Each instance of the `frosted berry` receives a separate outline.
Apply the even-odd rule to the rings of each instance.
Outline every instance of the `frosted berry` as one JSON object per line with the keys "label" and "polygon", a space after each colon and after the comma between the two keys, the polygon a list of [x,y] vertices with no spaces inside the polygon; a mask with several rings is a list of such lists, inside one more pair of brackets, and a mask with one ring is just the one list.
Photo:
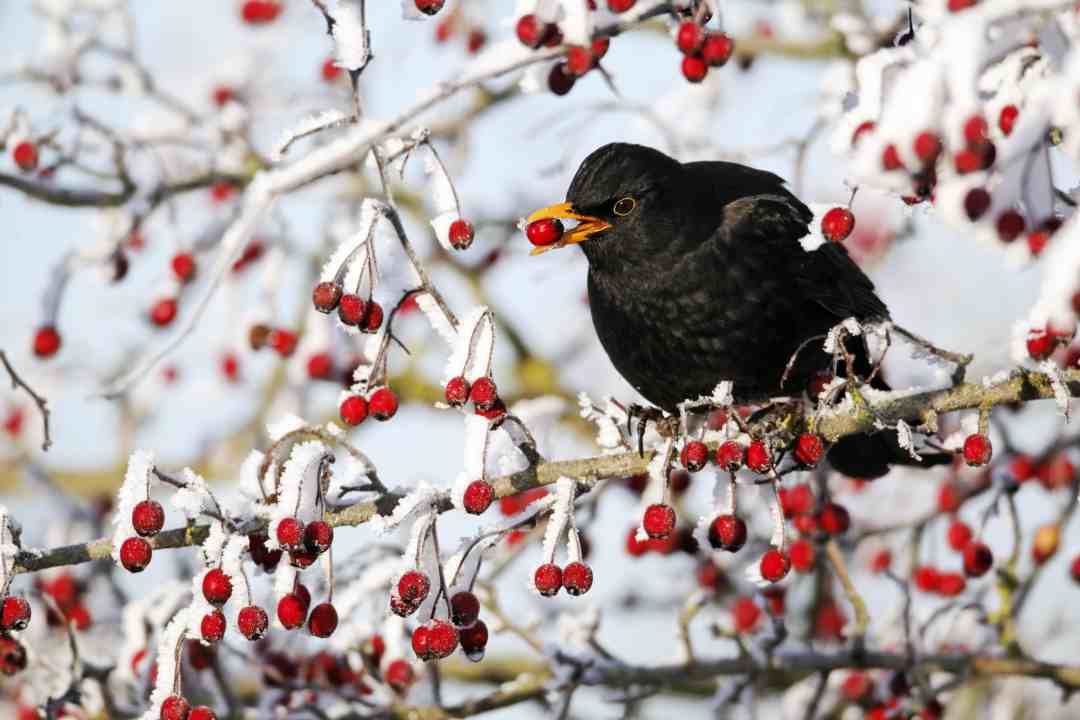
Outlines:
{"label": "frosted berry", "polygon": [[995,225],[999,238],[1004,242],[1011,242],[1017,238],[1024,231],[1026,224],[1024,217],[1014,209],[1009,209],[1002,213],[996,220]]}
{"label": "frosted berry", "polygon": [[680,461],[683,466],[691,472],[697,472],[704,468],[708,461],[710,453],[708,447],[702,441],[687,441],[681,450],[680,455]]}
{"label": "frosted berry", "polygon": [[15,145],[12,152],[12,156],[15,163],[22,171],[27,172],[32,171],[37,168],[39,157],[37,146],[28,141],[23,141]]}
{"label": "frosted berry", "polygon": [[542,595],[548,597],[553,596],[557,594],[562,585],[562,571],[559,566],[552,563],[545,563],[537,568],[534,573],[534,585],[537,591]]}
{"label": "frosted berry", "polygon": [[708,66],[701,55],[688,55],[683,58],[681,65],[681,71],[685,79],[692,83],[699,83],[706,77],[708,70]]}
{"label": "frosted berry", "polygon": [[359,326],[364,320],[367,309],[367,302],[357,295],[348,293],[341,296],[337,307],[340,321],[345,325],[354,326]]}
{"label": "frosted berry", "polygon": [[336,610],[332,603],[326,602],[313,607],[308,622],[308,628],[311,635],[316,637],[325,638],[330,637],[336,629],[338,624],[338,615]]}
{"label": "frosted berry", "polygon": [[734,42],[726,33],[709,33],[704,41],[701,52],[702,57],[706,63],[710,66],[716,67],[725,65],[732,55],[734,48]]}
{"label": "frosted berry", "polygon": [[489,409],[495,404],[498,399],[497,385],[488,375],[480,378],[473,382],[469,392],[469,400],[481,409]]}
{"label": "frosted berry", "polygon": [[924,164],[929,165],[935,162],[942,149],[941,140],[936,134],[930,131],[925,131],[917,135],[914,142],[913,148],[916,155]]}
{"label": "frosted berry", "polygon": [[548,28],[546,24],[542,22],[533,14],[527,14],[518,19],[516,26],[516,35],[520,42],[526,46],[534,49],[541,46],[545,40],[548,33]]}
{"label": "frosted berry", "polygon": [[887,171],[899,170],[903,166],[898,150],[894,144],[888,144],[884,149],[882,155],[882,166]]}
{"label": "frosted berry", "polygon": [[835,206],[825,213],[821,222],[821,230],[824,237],[828,240],[834,242],[841,242],[851,234],[855,224],[855,217],[849,209]]}
{"label": "frosted berry", "polygon": [[635,4],[637,0],[607,0],[607,6],[612,12],[619,13],[625,12],[631,9]]}
{"label": "frosted berry", "polygon": [[156,326],[163,327],[172,323],[177,314],[177,302],[175,298],[165,298],[159,300],[152,305],[149,314],[150,321]]}
{"label": "frosted berry", "polygon": [[429,16],[437,14],[443,7],[445,3],[445,0],[414,0],[417,10]]}
{"label": "frosted berry", "polygon": [[449,226],[449,240],[452,247],[457,250],[464,250],[471,246],[474,239],[474,230],[472,224],[463,219],[457,219]]}
{"label": "frosted berry", "polygon": [[302,547],[304,538],[304,523],[296,518],[292,517],[287,517],[280,520],[277,525],[275,532],[276,539],[281,546],[286,549],[293,549]]}
{"label": "frosted berry", "polygon": [[190,715],[190,705],[184,698],[178,695],[169,695],[162,703],[160,713],[160,720],[188,720]]}
{"label": "frosted berry", "polygon": [[137,503],[132,511],[132,523],[138,535],[145,537],[151,537],[157,534],[164,526],[165,515],[162,505],[155,500],[147,499]]}
{"label": "frosted berry", "polygon": [[468,591],[461,591],[454,594],[451,599],[451,616],[453,623],[459,627],[464,627],[472,625],[478,619],[480,611],[480,605],[476,595]]}
{"label": "frosted berry", "polygon": [[736,441],[730,440],[723,443],[717,450],[715,456],[716,463],[722,468],[730,472],[735,472],[739,470],[743,463],[745,452],[742,446]]}
{"label": "frosted berry", "polygon": [[760,620],[763,614],[760,606],[755,603],[752,598],[744,597],[739,597],[734,603],[732,607],[732,618],[734,626],[736,632],[742,634],[753,632]]}
{"label": "frosted berry", "polygon": [[171,267],[173,272],[177,279],[183,283],[187,283],[194,277],[196,268],[195,260],[192,254],[187,252],[175,254],[171,261]]}
{"label": "frosted berry", "polygon": [[411,646],[415,655],[420,659],[426,661],[432,658],[430,643],[431,635],[431,631],[429,625],[420,625],[414,629],[411,639]]}
{"label": "frosted berry", "polygon": [[468,400],[471,388],[467,380],[461,376],[457,376],[450,379],[447,383],[444,390],[444,396],[447,404],[454,407],[458,407],[462,405]]}
{"label": "frosted berry", "polygon": [[231,596],[233,589],[231,579],[221,568],[214,568],[207,572],[203,579],[202,586],[202,591],[205,598],[210,604],[220,607],[226,603]]}
{"label": "frosted berry", "polygon": [[982,153],[975,149],[971,148],[964,148],[956,153],[953,158],[953,161],[956,172],[960,174],[967,174],[982,169],[984,162]]}
{"label": "frosted berry", "polygon": [[839,535],[845,533],[850,526],[850,516],[846,508],[839,504],[834,502],[830,502],[823,505],[817,516],[817,522],[822,531],[830,535]]}
{"label": "frosted berry", "polygon": [[590,51],[594,59],[594,64],[604,57],[608,51],[610,46],[610,37],[599,37],[592,40],[590,46]]}
{"label": "frosted berry", "polygon": [[725,514],[717,517],[710,523],[708,534],[710,544],[714,548],[736,553],[745,543],[748,535],[746,523],[740,518],[731,514]]}
{"label": "frosted berry", "polygon": [[443,620],[433,620],[430,625],[429,632],[429,651],[432,657],[439,659],[446,658],[456,650],[458,645],[458,633],[452,624]]}
{"label": "frosted berry", "polygon": [[420,604],[427,596],[430,590],[430,581],[426,574],[415,570],[410,570],[403,574],[399,580],[397,585],[398,593],[402,600],[410,604]]}
{"label": "frosted berry", "polygon": [[188,720],[217,720],[217,717],[213,710],[206,706],[195,706],[191,711],[188,717]]}
{"label": "frosted berry", "polygon": [[474,480],[466,487],[463,499],[463,504],[467,513],[478,515],[484,513],[494,500],[495,494],[493,486],[489,483],[483,480]]}
{"label": "frosted berry", "polygon": [[459,630],[459,641],[462,649],[471,660],[480,660],[488,642],[489,634],[486,624],[482,620],[478,620],[470,626]]}
{"label": "frosted berry", "polygon": [[969,145],[976,146],[986,142],[988,138],[988,125],[985,119],[978,115],[973,115],[965,122],[963,130],[965,139]]}
{"label": "frosted berry", "polygon": [[1053,336],[1044,329],[1036,329],[1029,332],[1026,342],[1026,347],[1030,356],[1036,360],[1043,360],[1047,358],[1052,354],[1055,344]]}
{"label": "frosted berry", "polygon": [[329,353],[323,352],[319,352],[310,356],[307,361],[307,373],[310,378],[315,379],[329,379],[333,372],[333,362]]}
{"label": "frosted berry", "polygon": [[964,209],[967,216],[973,222],[979,219],[987,210],[991,203],[991,198],[988,192],[982,188],[971,188],[964,197]]}
{"label": "frosted berry", "polygon": [[22,644],[12,637],[0,635],[0,670],[4,675],[11,676],[25,669],[27,664],[27,656],[25,647]]}
{"label": "frosted berry", "polygon": [[971,528],[965,522],[958,520],[954,520],[950,525],[947,531],[947,540],[950,547],[957,552],[963,552],[966,547],[970,542],[973,536]]}
{"label": "frosted berry", "polygon": [[703,27],[697,23],[692,21],[684,21],[679,26],[676,33],[676,44],[680,51],[687,55],[693,55],[698,53],[702,48],[705,41],[706,33]]}
{"label": "frosted berry", "polygon": [[564,568],[562,574],[562,585],[570,596],[579,596],[587,592],[591,588],[593,581],[593,570],[585,563],[576,561],[570,563]]}
{"label": "frosted berry", "polygon": [[800,539],[793,541],[789,548],[789,556],[792,567],[798,572],[803,573],[809,572],[814,568],[816,552],[814,545],[809,541],[805,539]]}
{"label": "frosted berry", "polygon": [[642,526],[651,539],[662,539],[667,537],[674,528],[676,521],[676,515],[674,510],[671,506],[664,504],[654,504],[645,509],[643,517]]}
{"label": "frosted berry", "polygon": [[873,131],[876,125],[873,121],[864,121],[858,125],[852,135],[852,146],[856,145],[860,137],[865,134]]}
{"label": "frosted berry", "polygon": [[821,438],[816,435],[809,433],[803,433],[798,438],[796,442],[794,453],[796,460],[801,464],[807,467],[815,467],[824,454],[824,447]]}
{"label": "frosted berry", "polygon": [[129,537],[122,543],[119,554],[121,563],[129,572],[140,572],[146,568],[150,562],[152,555],[152,549],[148,541],[140,537]]}
{"label": "frosted berry", "polygon": [[398,409],[398,399],[395,393],[389,388],[383,387],[374,391],[371,395],[368,401],[368,407],[371,414],[376,420],[382,421],[386,421],[392,418],[396,413]]}
{"label": "frosted berry", "polygon": [[270,347],[281,356],[288,357],[294,352],[298,341],[297,335],[290,331],[282,329],[274,329],[269,334],[267,340]]}
{"label": "frosted berry", "polygon": [[998,124],[1000,129],[1005,136],[1009,136],[1013,129],[1019,114],[1019,110],[1015,105],[1009,104],[1002,108],[1000,112]]}
{"label": "frosted berry", "polygon": [[304,529],[304,546],[308,551],[320,554],[327,551],[333,543],[334,532],[332,526],[328,523],[322,520],[316,520],[307,524]]}
{"label": "frosted berry", "polygon": [[992,446],[989,437],[979,433],[969,435],[965,440],[963,447],[963,455],[966,463],[970,466],[976,467],[985,465],[990,461],[992,454]]}
{"label": "frosted berry", "polygon": [[293,550],[289,552],[289,560],[291,566],[302,570],[307,568],[314,564],[318,558],[319,553],[304,548]]}
{"label": "frosted berry", "polygon": [[545,218],[529,223],[526,228],[526,236],[530,243],[536,246],[547,246],[552,245],[560,241],[564,232],[564,227],[562,222],[556,218]]}
{"label": "frosted berry", "polygon": [[409,663],[402,659],[397,659],[388,664],[384,677],[387,683],[399,693],[403,692],[415,681],[415,675],[413,670]]}
{"label": "frosted berry", "polygon": [[320,70],[323,80],[327,82],[332,82],[338,79],[342,75],[342,70],[333,58],[328,58],[323,63]]}
{"label": "frosted berry", "polygon": [[223,613],[218,609],[204,615],[200,624],[200,631],[203,639],[211,643],[220,641],[224,636],[226,629],[226,619]]}
{"label": "frosted berry", "polygon": [[343,296],[343,291],[340,285],[329,281],[325,281],[317,284],[312,291],[312,300],[314,308],[320,312],[328,314],[337,308]]}
{"label": "frosted berry", "polygon": [[256,641],[265,636],[268,628],[268,617],[266,612],[259,606],[251,605],[243,608],[238,612],[237,625],[238,629],[244,637],[251,641]]}
{"label": "frosted berry", "polygon": [[49,325],[41,327],[35,332],[33,343],[33,351],[35,356],[42,358],[53,356],[59,350],[61,343],[60,335],[54,326]]}
{"label": "frosted berry", "polygon": [[384,317],[384,311],[381,305],[371,300],[367,305],[367,311],[364,318],[364,322],[361,327],[362,332],[372,334],[378,331],[382,324]]}
{"label": "frosted berry", "polygon": [[755,440],[749,445],[746,455],[746,464],[750,469],[762,474],[766,473],[772,468],[772,462],[769,450],[764,442],[759,440]]}
{"label": "frosted berry", "polygon": [[572,46],[567,52],[565,63],[567,72],[576,77],[581,77],[594,67],[595,63],[595,59],[589,48],[578,46]]}
{"label": "frosted berry", "polygon": [[790,561],[787,555],[781,551],[775,548],[770,548],[761,558],[759,567],[762,577],[769,582],[778,582],[786,576],[790,569]]}
{"label": "frosted berry", "polygon": [[284,595],[279,601],[277,607],[277,616],[279,621],[284,628],[290,630],[298,628],[302,626],[306,620],[309,603],[304,601],[300,595],[295,592]]}
{"label": "frosted berry", "polygon": [[17,596],[6,596],[0,608],[0,629],[21,631],[26,628],[31,618],[31,608],[25,598]]}
{"label": "frosted berry", "polygon": [[966,547],[963,554],[963,563],[964,573],[969,577],[980,577],[990,570],[993,564],[993,554],[989,547],[983,543],[979,542],[971,542]]}
{"label": "frosted berry", "polygon": [[401,617],[406,617],[414,613],[419,607],[419,603],[409,603],[404,601],[396,594],[392,594],[389,603],[391,612]]}
{"label": "frosted berry", "polygon": [[339,408],[339,414],[342,420],[348,424],[354,426],[358,425],[366,419],[369,411],[369,406],[367,400],[361,396],[357,395],[350,395],[343,400]]}

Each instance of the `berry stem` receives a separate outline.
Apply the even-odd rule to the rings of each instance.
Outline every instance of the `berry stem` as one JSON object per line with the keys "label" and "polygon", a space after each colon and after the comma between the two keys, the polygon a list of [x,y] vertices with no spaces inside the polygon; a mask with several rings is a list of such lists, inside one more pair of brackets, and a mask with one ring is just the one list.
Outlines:
{"label": "berry stem", "polygon": [[[439,592],[445,604],[448,618],[452,616],[452,609],[449,595],[446,584],[439,546],[437,532],[437,516],[433,516],[428,532],[430,536],[435,554],[439,580],[440,585]],[[436,596],[435,601],[432,606],[431,614],[430,618],[434,618],[435,610],[440,596]]]}

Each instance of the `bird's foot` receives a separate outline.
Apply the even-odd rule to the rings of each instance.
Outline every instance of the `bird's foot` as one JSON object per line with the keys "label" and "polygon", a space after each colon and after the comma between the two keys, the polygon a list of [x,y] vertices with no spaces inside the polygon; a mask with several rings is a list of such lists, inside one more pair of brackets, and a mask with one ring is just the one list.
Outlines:
{"label": "bird's foot", "polygon": [[644,436],[649,422],[653,422],[659,434],[663,437],[675,437],[678,432],[678,417],[668,416],[659,408],[635,404],[628,405],[627,412],[627,435],[633,437],[633,422],[637,419],[637,436],[638,452],[640,456],[644,456]]}

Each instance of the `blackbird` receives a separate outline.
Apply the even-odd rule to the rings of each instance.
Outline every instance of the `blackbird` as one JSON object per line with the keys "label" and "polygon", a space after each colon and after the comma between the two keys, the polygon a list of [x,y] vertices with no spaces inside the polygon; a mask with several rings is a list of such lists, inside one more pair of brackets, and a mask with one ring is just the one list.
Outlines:
{"label": "blackbird", "polygon": [[[537,248],[533,253],[578,243],[589,262],[588,293],[596,333],[617,371],[650,402],[672,413],[682,401],[710,394],[720,380],[731,380],[736,402],[749,403],[804,392],[815,373],[832,367],[833,358],[824,352],[822,340],[831,328],[851,316],[860,321],[887,321],[888,309],[876,294],[872,283],[839,243],[827,242],[808,252],[800,243],[814,214],[786,188],[779,176],[736,163],[717,161],[681,163],[657,150],[638,145],[613,142],[594,151],[581,163],[562,203],[534,212],[527,220],[558,218],[579,221],[555,245]],[[894,431],[844,437],[829,450],[832,467],[853,477],[872,478],[886,474],[890,464],[932,465],[950,461],[946,453],[915,459],[899,446]],[[863,342],[850,342],[857,372],[865,377],[870,368]],[[798,349],[796,360],[783,382],[786,367]]]}

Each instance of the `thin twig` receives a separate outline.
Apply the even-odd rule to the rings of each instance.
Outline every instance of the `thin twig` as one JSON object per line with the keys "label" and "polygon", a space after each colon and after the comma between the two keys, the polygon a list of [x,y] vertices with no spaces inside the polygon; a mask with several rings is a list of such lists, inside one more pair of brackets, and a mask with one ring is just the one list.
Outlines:
{"label": "thin twig", "polygon": [[50,429],[50,412],[47,406],[47,399],[35,392],[31,386],[24,381],[15,370],[9,361],[5,352],[0,349],[0,358],[11,379],[13,390],[22,387],[31,397],[42,415],[43,433],[42,451],[48,451],[52,444]]}

